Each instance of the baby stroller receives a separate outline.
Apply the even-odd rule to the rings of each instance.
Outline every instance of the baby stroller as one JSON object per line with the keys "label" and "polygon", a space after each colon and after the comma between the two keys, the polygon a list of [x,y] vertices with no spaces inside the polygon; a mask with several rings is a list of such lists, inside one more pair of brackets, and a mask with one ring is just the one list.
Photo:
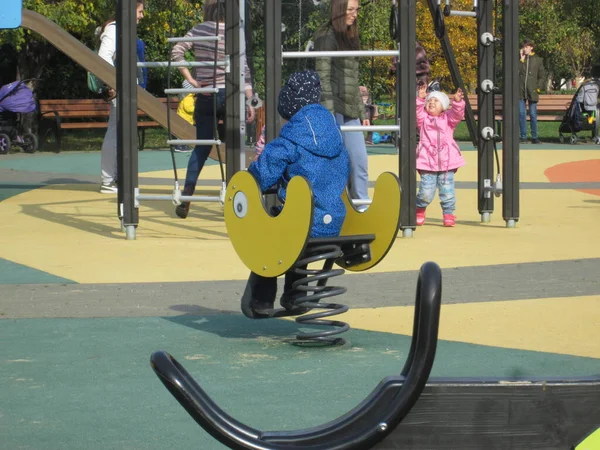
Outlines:
{"label": "baby stroller", "polygon": [[21,114],[32,112],[36,110],[36,104],[31,91],[22,81],[16,81],[0,87],[0,154],[4,154],[9,153],[14,145],[21,147],[26,153],[32,153],[36,151],[38,147],[38,141],[36,136],[31,133],[25,133],[21,136],[18,132],[20,126]]}
{"label": "baby stroller", "polygon": [[598,98],[600,91],[600,80],[596,79],[591,79],[581,84],[579,88],[576,92],[567,110],[559,127],[559,132],[560,142],[564,144],[564,138],[563,133],[570,133],[569,142],[576,145],[578,139],[577,132],[591,130],[593,142],[600,145],[599,126],[599,117]]}

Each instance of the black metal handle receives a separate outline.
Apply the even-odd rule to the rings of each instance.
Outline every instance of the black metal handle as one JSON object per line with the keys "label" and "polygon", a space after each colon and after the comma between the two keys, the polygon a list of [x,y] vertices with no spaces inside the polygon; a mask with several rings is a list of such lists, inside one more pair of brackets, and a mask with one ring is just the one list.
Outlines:
{"label": "black metal handle", "polygon": [[338,419],[317,427],[294,431],[260,431],[247,426],[225,413],[206,393],[186,370],[170,355],[163,351],[154,352],[151,357],[151,366],[161,381],[198,424],[216,439],[231,449],[276,450],[295,450],[299,449],[322,450],[340,450],[369,449],[386,437],[405,417],[419,398],[429,377],[436,353],[441,303],[442,285],[441,271],[437,264],[429,262],[421,266],[417,287],[413,334],[409,355],[400,376],[388,377],[382,380],[369,396],[353,409]]}

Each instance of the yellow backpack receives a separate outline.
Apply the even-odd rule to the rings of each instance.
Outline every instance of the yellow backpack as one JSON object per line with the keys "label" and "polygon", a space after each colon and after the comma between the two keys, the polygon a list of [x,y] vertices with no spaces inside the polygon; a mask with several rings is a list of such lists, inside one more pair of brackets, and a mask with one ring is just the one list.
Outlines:
{"label": "yellow backpack", "polygon": [[177,114],[194,126],[195,94],[188,94],[180,101],[178,107]]}

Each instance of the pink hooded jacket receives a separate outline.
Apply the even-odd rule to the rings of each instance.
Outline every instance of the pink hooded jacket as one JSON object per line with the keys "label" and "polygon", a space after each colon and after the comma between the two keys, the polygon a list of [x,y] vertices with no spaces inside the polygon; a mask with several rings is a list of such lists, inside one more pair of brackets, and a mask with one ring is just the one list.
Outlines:
{"label": "pink hooded jacket", "polygon": [[420,133],[420,139],[417,149],[417,170],[436,172],[447,172],[458,168],[466,164],[459,148],[453,137],[454,129],[464,119],[465,101],[456,102],[452,101],[450,108],[437,117],[429,115],[424,108],[426,100],[417,97],[416,108],[417,126]]}

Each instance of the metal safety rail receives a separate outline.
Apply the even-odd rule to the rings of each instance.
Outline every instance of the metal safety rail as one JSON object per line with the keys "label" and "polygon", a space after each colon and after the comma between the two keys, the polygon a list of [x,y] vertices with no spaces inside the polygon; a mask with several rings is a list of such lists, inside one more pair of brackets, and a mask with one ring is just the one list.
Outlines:
{"label": "metal safety rail", "polygon": [[137,65],[138,68],[148,68],[177,67],[175,68],[184,67],[192,68],[195,67],[215,67],[213,66],[229,68],[230,63],[227,59],[223,61],[218,61],[214,62],[206,61],[182,61],[178,62],[174,61],[168,62],[169,61],[149,62],[138,62]]}
{"label": "metal safety rail", "polygon": [[[446,0],[446,5],[443,12],[445,16],[452,16],[473,17],[477,17],[478,0],[473,0],[473,11],[468,11],[452,10],[451,0]],[[441,4],[441,0],[437,0],[439,6]]]}
{"label": "metal safety rail", "polygon": [[[304,59],[327,58],[354,57],[400,57],[399,50],[350,50],[348,51],[308,51],[282,52],[282,59]],[[385,131],[400,132],[400,125],[380,125],[376,126],[372,125],[366,126],[340,126],[342,132],[354,131],[373,132]]]}
{"label": "metal safety rail", "polygon": [[151,366],[163,384],[202,428],[223,444],[232,449],[277,450],[296,450],[300,449],[323,450],[342,450],[369,449],[388,436],[406,416],[419,398],[429,377],[436,353],[441,305],[442,281],[440,267],[430,261],[421,267],[417,284],[413,336],[407,360],[400,375],[384,378],[369,396],[356,407],[336,420],[317,427],[294,431],[263,431],[252,428],[231,417],[216,404],[177,360],[164,351],[157,351],[151,355]]}
{"label": "metal safety rail", "polygon": [[354,57],[399,57],[400,55],[398,50],[349,50],[347,51],[326,51],[282,52],[283,59],[321,58]]}
{"label": "metal safety rail", "polygon": [[357,126],[345,125],[340,127],[341,131],[377,131],[375,132],[384,131],[390,131],[399,132],[400,128],[399,125],[381,125],[361,126]]}

